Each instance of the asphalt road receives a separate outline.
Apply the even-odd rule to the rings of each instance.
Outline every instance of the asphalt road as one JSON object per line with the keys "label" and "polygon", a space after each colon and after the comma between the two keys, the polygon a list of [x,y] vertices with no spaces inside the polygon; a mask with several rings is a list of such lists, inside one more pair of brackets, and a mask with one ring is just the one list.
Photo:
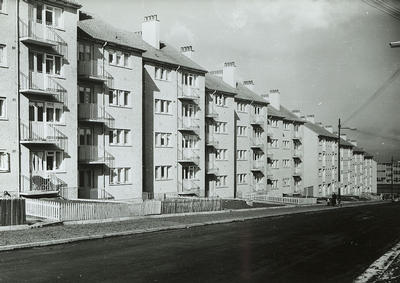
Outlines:
{"label": "asphalt road", "polygon": [[311,213],[261,219],[237,223],[205,226],[187,229],[89,241],[72,244],[0,253],[0,282],[191,282],[350,282],[362,272],[388,249],[400,240],[400,203],[355,207]]}

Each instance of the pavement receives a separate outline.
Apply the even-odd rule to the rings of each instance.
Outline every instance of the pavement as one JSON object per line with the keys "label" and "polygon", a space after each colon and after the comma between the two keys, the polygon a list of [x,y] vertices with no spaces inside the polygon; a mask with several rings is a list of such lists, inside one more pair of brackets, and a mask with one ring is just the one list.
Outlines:
{"label": "pavement", "polygon": [[[279,214],[279,209],[270,210],[274,217],[264,217],[251,220],[214,225],[200,225],[186,229],[171,230],[86,241],[75,242],[68,244],[1,252],[0,257],[0,282],[147,282],[336,282],[352,282],[374,262],[400,241],[400,227],[398,220],[400,205],[396,203],[382,203],[378,205],[350,206],[338,209],[326,208],[301,208],[295,213]],[[173,223],[199,223],[211,215],[203,215],[193,221],[193,216],[157,218],[153,218],[152,222],[164,223],[168,227]],[[106,226],[118,227],[125,226],[129,230],[135,221],[123,221],[115,223],[90,224],[94,235]],[[85,229],[89,225],[66,225],[27,230],[30,232],[45,231],[52,234],[51,229],[62,228],[71,233],[71,227]],[[230,214],[220,213],[212,216],[222,220]],[[248,212],[242,212],[244,217],[250,217]],[[12,231],[18,233],[27,231]]]}

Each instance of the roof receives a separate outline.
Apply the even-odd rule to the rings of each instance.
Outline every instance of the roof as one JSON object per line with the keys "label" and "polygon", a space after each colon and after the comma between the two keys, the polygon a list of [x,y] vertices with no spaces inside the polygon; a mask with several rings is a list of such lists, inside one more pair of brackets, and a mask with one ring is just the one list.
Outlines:
{"label": "roof", "polygon": [[373,159],[373,155],[367,152],[365,152],[364,158]]}
{"label": "roof", "polygon": [[307,121],[306,123],[305,121],[305,126],[316,133],[319,136],[330,138],[337,139],[337,136],[332,133],[331,133],[327,130],[325,128],[313,123]]}
{"label": "roof", "polygon": [[186,68],[203,73],[207,73],[208,71],[183,54],[175,48],[164,42],[160,42],[160,49],[155,48],[149,44],[143,41],[144,47],[146,51],[143,55],[143,58],[149,60],[154,61],[171,64],[176,66],[180,66]]}
{"label": "roof", "polygon": [[344,138],[340,138],[340,145],[344,147],[354,147],[354,145],[348,141],[343,139]]}
{"label": "roof", "polygon": [[77,9],[81,8],[83,6],[76,1],[72,0],[48,0],[48,1],[56,3],[60,2],[64,5],[69,6],[71,6]]}
{"label": "roof", "polygon": [[241,83],[237,83],[237,95],[235,98],[258,103],[267,105],[270,103],[267,101],[259,95],[249,89],[242,84]]}
{"label": "roof", "polygon": [[288,109],[281,105],[279,110],[274,107],[271,105],[269,105],[268,108],[268,116],[283,118],[285,120],[286,120],[303,123],[305,122],[300,118],[298,117]]}
{"label": "roof", "polygon": [[78,23],[78,29],[79,29],[94,39],[98,39],[105,42],[109,42],[126,47],[135,49],[141,51],[145,51],[144,47],[144,41],[137,35],[133,33],[129,32],[116,28],[109,24],[97,18],[89,18],[91,19],[80,20]]}
{"label": "roof", "polygon": [[354,145],[353,152],[358,153],[365,153],[365,152],[362,148],[355,146]]}
{"label": "roof", "polygon": [[237,91],[236,89],[232,87],[228,84],[223,81],[222,78],[218,77],[219,76],[212,75],[209,73],[208,72],[205,76],[205,84],[207,89],[212,90],[218,91],[226,93],[230,93],[234,95],[236,95]]}

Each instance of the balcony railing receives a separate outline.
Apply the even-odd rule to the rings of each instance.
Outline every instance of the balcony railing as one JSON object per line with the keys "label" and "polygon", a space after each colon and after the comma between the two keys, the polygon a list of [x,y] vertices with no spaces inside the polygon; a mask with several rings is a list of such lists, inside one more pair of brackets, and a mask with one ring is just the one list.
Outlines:
{"label": "balcony railing", "polygon": [[53,48],[57,53],[65,57],[69,56],[68,55],[68,44],[57,34],[53,28],[43,24],[38,23],[31,19],[25,22],[19,18],[20,34],[20,38],[21,42],[49,47]]}
{"label": "balcony railing", "polygon": [[206,166],[206,170],[207,174],[213,175],[217,175],[219,171],[219,168],[216,166],[215,161],[208,161]]}
{"label": "balcony railing", "polygon": [[178,98],[183,99],[190,100],[194,102],[197,102],[200,98],[200,92],[199,88],[192,87],[184,85],[180,85],[178,88]]}
{"label": "balcony railing", "polygon": [[93,122],[104,123],[107,127],[111,128],[115,127],[114,126],[115,119],[106,111],[104,106],[101,106],[97,104],[89,103],[85,103],[83,104],[79,104],[78,107],[78,117],[80,121]]}
{"label": "balcony railing", "polygon": [[55,79],[45,74],[29,71],[28,75],[21,72],[20,77],[21,84],[20,91],[22,93],[28,94],[45,95],[50,97],[54,100],[62,103],[67,106],[67,93],[66,89],[59,84]]}
{"label": "balcony railing", "polygon": [[265,120],[266,120],[264,116],[260,114],[251,114],[250,117],[250,122],[252,125],[256,125],[262,127],[264,126]]}
{"label": "balcony railing", "polygon": [[294,139],[301,140],[302,136],[300,131],[294,131],[293,138]]}
{"label": "balcony railing", "polygon": [[198,183],[198,180],[190,179],[183,179],[178,183],[179,189],[179,194],[187,195],[189,195],[187,194],[200,196],[200,187]]}
{"label": "balcony railing", "polygon": [[211,147],[217,148],[219,144],[219,141],[218,141],[213,133],[206,133],[206,145],[209,146],[213,146]]}
{"label": "balcony railing", "polygon": [[215,107],[214,103],[210,102],[209,102],[206,108],[206,112],[205,115],[207,118],[211,118],[214,119],[218,118],[218,114],[215,108]]}
{"label": "balcony railing", "polygon": [[251,166],[251,170],[254,171],[264,172],[266,163],[265,161],[261,159],[262,160],[252,160]]}
{"label": "balcony railing", "polygon": [[302,174],[302,170],[303,169],[294,167],[293,172],[293,176],[301,176]]}
{"label": "balcony railing", "polygon": [[41,172],[33,172],[31,176],[26,176],[22,175],[21,184],[22,192],[58,192],[63,189],[67,188],[67,184],[53,173]]}
{"label": "balcony railing", "polygon": [[115,160],[114,156],[109,153],[103,149],[100,148],[96,145],[80,145],[78,148],[78,160],[80,163],[87,164],[103,164],[111,168],[113,167],[114,161]]}
{"label": "balcony railing", "polygon": [[178,129],[182,131],[192,131],[196,133],[200,130],[200,122],[198,118],[186,117],[182,117],[178,119]]}
{"label": "balcony railing", "polygon": [[301,158],[302,156],[302,151],[299,149],[295,149],[293,153],[293,157],[297,158]]}
{"label": "balcony railing", "polygon": [[251,147],[253,148],[257,148],[263,151],[264,151],[265,147],[264,141],[263,141],[261,137],[252,137],[250,138],[251,142]]}
{"label": "balcony railing", "polygon": [[183,148],[178,151],[178,161],[180,162],[193,163],[198,165],[200,161],[199,150],[197,149],[187,148]]}
{"label": "balcony railing", "polygon": [[102,60],[98,59],[91,59],[93,60],[82,61],[78,61],[78,78],[82,80],[87,80],[102,83],[106,83],[108,87],[112,87],[113,85],[113,77],[107,72],[105,70]]}
{"label": "balcony railing", "polygon": [[53,144],[65,151],[67,150],[68,137],[61,132],[60,130],[56,129],[55,125],[41,122],[34,122],[30,121],[28,125],[21,123],[21,143],[38,144]]}

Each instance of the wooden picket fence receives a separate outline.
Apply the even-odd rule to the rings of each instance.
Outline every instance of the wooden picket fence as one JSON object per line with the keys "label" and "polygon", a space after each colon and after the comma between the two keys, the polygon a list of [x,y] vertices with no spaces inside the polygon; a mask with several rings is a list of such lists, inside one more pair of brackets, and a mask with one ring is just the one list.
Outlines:
{"label": "wooden picket fence", "polygon": [[264,201],[281,203],[297,205],[308,205],[317,204],[317,198],[310,198],[292,197],[288,197],[270,196],[266,195],[250,194],[246,194],[244,198],[249,200],[258,201]]}
{"label": "wooden picket fence", "polygon": [[25,201],[24,199],[16,198],[0,198],[0,226],[20,225],[25,224],[26,219],[25,208]]}
{"label": "wooden picket fence", "polygon": [[26,214],[32,216],[44,218],[59,221],[65,221],[88,220],[114,218],[138,216],[157,214],[161,214],[161,202],[153,200],[146,201],[139,203],[130,203],[83,200],[60,200],[26,199]]}
{"label": "wooden picket fence", "polygon": [[216,198],[175,198],[173,199],[166,199],[162,201],[162,205],[161,212],[162,214],[183,213],[198,212],[211,211],[218,211],[222,210],[222,199]]}

